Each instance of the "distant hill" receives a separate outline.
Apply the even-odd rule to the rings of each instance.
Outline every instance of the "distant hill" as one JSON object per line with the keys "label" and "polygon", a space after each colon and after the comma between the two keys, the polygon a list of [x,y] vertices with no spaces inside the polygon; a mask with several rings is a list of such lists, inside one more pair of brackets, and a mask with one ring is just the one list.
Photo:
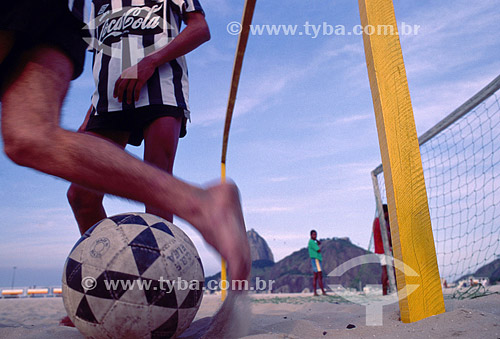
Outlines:
{"label": "distant hill", "polygon": [[[273,292],[293,293],[298,292],[302,292],[305,288],[312,289],[312,269],[307,248],[302,248],[274,264],[270,260],[254,261],[252,264],[252,277],[251,275],[252,286],[255,286],[255,281],[257,277],[261,280],[269,281],[274,280]],[[369,264],[356,267],[348,271],[339,278],[335,278],[327,277],[327,274],[341,264],[355,257],[371,253],[351,243],[348,238],[334,238],[321,240],[321,248],[323,256],[323,260],[324,280],[325,284],[341,284],[345,287],[358,288],[367,284],[380,284],[381,268],[379,264]],[[206,281],[213,279],[220,279],[220,273],[208,278],[207,276]],[[306,244],[309,239],[305,239]]]}
{"label": "distant hill", "polygon": [[274,257],[272,252],[266,241],[253,229],[249,230],[247,234],[251,252],[251,256],[252,262],[261,261],[269,261],[274,263]]}
{"label": "distant hill", "polygon": [[[252,265],[252,272],[261,272],[261,270],[274,265],[274,257],[272,252],[265,239],[260,236],[254,229],[249,230],[251,231],[247,231],[247,236],[249,243],[251,253]],[[210,277],[205,277],[205,285],[211,280],[215,280],[220,281],[221,274],[220,272]]]}
{"label": "distant hill", "polygon": [[479,268],[475,273],[471,274],[467,274],[463,276],[456,280],[456,282],[460,282],[459,281],[467,278],[472,275],[476,277],[488,277],[490,281],[491,284],[495,284],[496,282],[500,282],[500,258],[499,258]]}
{"label": "distant hill", "polygon": [[500,282],[500,258],[499,258],[488,264],[478,269],[474,275],[480,277],[488,277],[492,285],[496,282]]}

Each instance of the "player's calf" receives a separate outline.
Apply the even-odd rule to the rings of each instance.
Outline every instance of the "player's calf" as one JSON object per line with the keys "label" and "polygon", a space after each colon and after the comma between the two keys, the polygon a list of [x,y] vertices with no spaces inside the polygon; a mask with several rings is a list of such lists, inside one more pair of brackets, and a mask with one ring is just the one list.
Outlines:
{"label": "player's calf", "polygon": [[102,202],[104,197],[104,194],[89,190],[76,184],[72,184],[67,192],[67,198],[78,224],[81,234],[85,233],[92,226],[99,221],[105,218],[106,216]]}

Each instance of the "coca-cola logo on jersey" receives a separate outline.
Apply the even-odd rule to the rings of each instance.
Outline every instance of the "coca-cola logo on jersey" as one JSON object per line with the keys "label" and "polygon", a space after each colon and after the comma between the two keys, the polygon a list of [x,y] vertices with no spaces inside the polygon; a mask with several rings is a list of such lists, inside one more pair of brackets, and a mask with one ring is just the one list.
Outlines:
{"label": "coca-cola logo on jersey", "polygon": [[96,1],[94,2],[96,16],[88,23],[84,29],[87,33],[84,39],[92,49],[100,51],[110,55],[115,48],[113,44],[124,39],[136,36],[152,36],[160,34],[162,35],[155,39],[155,45],[165,45],[171,40],[165,32],[173,28],[164,20],[165,6],[165,0],[146,0],[144,5],[125,7],[117,9],[112,7],[109,1]]}
{"label": "coca-cola logo on jersey", "polygon": [[163,31],[163,9],[164,3],[147,6],[135,7],[130,7],[115,11],[107,10],[96,18],[97,30],[96,37],[99,43],[109,45],[120,40],[124,35],[145,35],[158,34]]}
{"label": "coca-cola logo on jersey", "polygon": [[[176,35],[175,33],[177,29],[168,22],[165,18],[165,14],[167,5],[165,0],[145,0],[143,5],[132,6],[119,8],[113,8],[109,0],[94,0],[95,17],[84,27],[84,39],[91,49],[109,56],[127,59],[127,63],[134,61],[141,55],[147,55],[168,44]],[[140,41],[143,36],[151,37],[148,42]]]}

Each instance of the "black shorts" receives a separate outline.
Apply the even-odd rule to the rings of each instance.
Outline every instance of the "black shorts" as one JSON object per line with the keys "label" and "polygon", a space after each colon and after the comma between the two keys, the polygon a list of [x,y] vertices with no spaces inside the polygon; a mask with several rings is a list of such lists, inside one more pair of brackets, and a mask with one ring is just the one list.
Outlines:
{"label": "black shorts", "polygon": [[72,60],[74,68],[72,79],[76,79],[83,71],[85,55],[86,50],[88,46],[83,39],[83,23],[73,16],[68,7],[68,1],[64,0],[0,0],[0,30],[5,30],[13,32],[15,41],[12,49],[7,57],[0,65],[0,85],[16,66],[22,53],[40,44],[51,45],[61,50]]}
{"label": "black shorts", "polygon": [[151,105],[128,110],[113,112],[106,112],[96,115],[94,107],[91,113],[85,131],[109,130],[118,131],[125,131],[130,132],[128,143],[134,146],[140,146],[144,138],[143,131],[147,127],[156,119],[162,117],[167,117],[182,118],[182,122],[180,134],[180,138],[184,137],[187,133],[186,126],[187,120],[185,116],[183,108],[166,105]]}

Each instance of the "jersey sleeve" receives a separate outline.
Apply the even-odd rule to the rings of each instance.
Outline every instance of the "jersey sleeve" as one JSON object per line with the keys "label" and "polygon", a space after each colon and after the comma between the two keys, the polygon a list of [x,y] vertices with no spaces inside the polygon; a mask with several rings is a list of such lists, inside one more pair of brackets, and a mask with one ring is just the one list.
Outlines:
{"label": "jersey sleeve", "polygon": [[182,19],[186,24],[187,22],[187,15],[188,13],[197,12],[201,13],[205,15],[204,11],[199,1],[197,0],[177,0],[181,2],[182,2],[181,7],[181,13]]}
{"label": "jersey sleeve", "polygon": [[183,13],[196,12],[201,12],[204,14],[203,8],[198,0],[184,0],[184,9]]}

